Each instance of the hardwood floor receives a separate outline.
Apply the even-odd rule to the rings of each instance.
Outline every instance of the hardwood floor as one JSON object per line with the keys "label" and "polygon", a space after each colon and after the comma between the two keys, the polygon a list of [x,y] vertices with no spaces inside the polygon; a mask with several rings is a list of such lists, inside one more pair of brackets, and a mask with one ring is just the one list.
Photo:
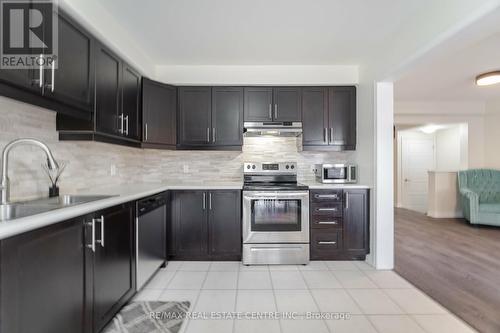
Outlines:
{"label": "hardwood floor", "polygon": [[433,219],[419,213],[403,209],[395,209],[395,270],[401,275],[479,331],[486,333],[500,333],[500,228],[469,225],[464,219]]}

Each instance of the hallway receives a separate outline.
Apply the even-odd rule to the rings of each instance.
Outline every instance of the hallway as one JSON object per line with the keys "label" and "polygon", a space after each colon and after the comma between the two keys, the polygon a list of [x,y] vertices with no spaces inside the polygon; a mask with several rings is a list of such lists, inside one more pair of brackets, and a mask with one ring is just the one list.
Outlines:
{"label": "hallway", "polygon": [[403,209],[395,209],[395,271],[482,333],[500,333],[500,318],[499,314],[500,304],[500,228],[470,226],[464,219],[432,219],[422,214]]}

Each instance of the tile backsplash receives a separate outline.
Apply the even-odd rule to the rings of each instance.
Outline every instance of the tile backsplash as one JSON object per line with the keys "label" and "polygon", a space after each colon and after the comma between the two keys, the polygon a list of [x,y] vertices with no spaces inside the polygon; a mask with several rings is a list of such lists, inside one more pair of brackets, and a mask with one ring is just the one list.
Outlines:
{"label": "tile backsplash", "polygon": [[[301,142],[300,138],[283,138],[269,137],[245,138],[242,152],[220,151],[173,151],[131,148],[96,142],[83,142],[59,141],[56,129],[56,113],[48,110],[6,98],[0,96],[0,150],[11,140],[23,137],[30,137],[38,139],[49,145],[56,159],[69,163],[60,180],[61,192],[67,193],[115,184],[143,182],[160,182],[171,181],[177,183],[199,181],[238,181],[242,179],[242,166],[245,161],[297,161],[299,181],[314,181],[312,166],[316,163],[336,161],[350,161],[351,153],[313,152],[302,152]],[[11,150],[9,161],[9,176],[11,183],[11,198],[15,200],[28,199],[47,196],[49,184],[48,176],[44,172],[41,165],[46,162],[44,153],[37,148],[25,146]]]}

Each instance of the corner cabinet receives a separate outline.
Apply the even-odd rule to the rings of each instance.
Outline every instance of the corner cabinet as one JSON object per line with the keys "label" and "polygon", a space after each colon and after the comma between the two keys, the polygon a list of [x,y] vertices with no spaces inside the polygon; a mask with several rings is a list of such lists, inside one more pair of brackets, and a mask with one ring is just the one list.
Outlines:
{"label": "corner cabinet", "polygon": [[367,254],[370,253],[369,242],[369,189],[335,189],[333,190],[310,190],[310,217],[311,239],[310,247],[312,260],[364,260]]}
{"label": "corner cabinet", "polygon": [[168,252],[170,258],[180,260],[241,260],[241,190],[214,190],[210,191],[200,190],[172,191],[171,216],[169,230]]}
{"label": "corner cabinet", "polygon": [[175,149],[176,145],[177,121],[177,87],[168,85],[145,78],[142,79],[142,120],[143,124],[142,139],[142,147],[149,148],[164,148]]}
{"label": "corner cabinet", "polygon": [[240,150],[243,143],[243,88],[235,87],[179,87],[179,94],[178,144],[176,148],[183,149],[236,150]]}
{"label": "corner cabinet", "polygon": [[0,332],[16,333],[63,332],[88,333],[98,333],[133,295],[136,287],[135,273],[134,208],[133,202],[114,207],[15,236],[0,241]]}
{"label": "corner cabinet", "polygon": [[356,87],[352,86],[340,86],[336,87],[305,87],[302,91],[303,145],[303,150],[330,150],[334,151],[351,150],[356,150],[356,119],[357,115],[356,98]]}

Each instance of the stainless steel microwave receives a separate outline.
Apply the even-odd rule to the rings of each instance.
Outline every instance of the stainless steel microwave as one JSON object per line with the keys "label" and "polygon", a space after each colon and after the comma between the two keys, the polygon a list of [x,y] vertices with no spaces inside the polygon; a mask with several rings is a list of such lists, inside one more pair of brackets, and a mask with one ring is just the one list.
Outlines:
{"label": "stainless steel microwave", "polygon": [[352,164],[316,164],[315,169],[316,181],[323,183],[357,183],[358,176],[357,173],[357,166]]}

